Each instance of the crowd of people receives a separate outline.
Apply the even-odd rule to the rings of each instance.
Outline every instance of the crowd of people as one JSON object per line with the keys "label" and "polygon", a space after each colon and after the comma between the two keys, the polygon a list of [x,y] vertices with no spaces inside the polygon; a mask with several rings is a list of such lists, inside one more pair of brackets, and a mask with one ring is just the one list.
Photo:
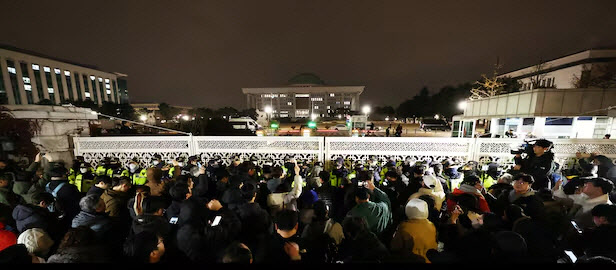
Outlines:
{"label": "crowd of people", "polygon": [[39,154],[28,168],[0,159],[0,263],[105,263],[114,262],[163,263],[252,263],[256,264],[357,263],[463,263],[479,260],[484,263],[574,263],[591,262],[616,263],[616,207],[611,202],[616,171],[613,161],[603,155],[579,153],[575,164],[564,169],[554,162],[551,141],[537,140],[528,152],[514,156],[516,166],[506,170],[493,163],[481,167],[476,161],[459,164],[452,160],[437,162],[414,162],[410,159],[379,162],[376,157],[352,163],[341,158],[333,160],[327,171],[321,162],[300,162],[289,156],[280,166],[269,160],[234,158],[228,166],[215,159],[203,163],[198,157],[178,158],[168,163],[156,154],[148,166],[140,166],[139,160],[131,160],[126,167],[116,158],[106,158],[94,167],[79,156],[68,169],[62,161]]}

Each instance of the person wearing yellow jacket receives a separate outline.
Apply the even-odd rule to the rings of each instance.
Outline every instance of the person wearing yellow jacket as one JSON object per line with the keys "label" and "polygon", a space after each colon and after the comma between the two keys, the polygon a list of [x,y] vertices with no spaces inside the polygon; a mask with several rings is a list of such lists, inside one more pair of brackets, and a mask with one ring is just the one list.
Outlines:
{"label": "person wearing yellow jacket", "polygon": [[143,185],[146,183],[147,179],[147,170],[139,167],[139,165],[137,161],[132,159],[128,166],[128,169],[129,177],[131,180],[132,185]]}
{"label": "person wearing yellow jacket", "polygon": [[410,200],[405,207],[405,213],[408,219],[399,224],[391,242],[390,249],[394,252],[401,249],[409,245],[404,242],[408,241],[412,241],[413,253],[422,256],[429,264],[430,262],[426,254],[431,249],[437,249],[437,238],[435,225],[430,221],[428,219],[429,213],[428,204],[420,199],[416,198]]}
{"label": "person wearing yellow jacket", "polygon": [[90,167],[87,163],[81,163],[79,167],[79,171],[75,174],[76,175],[69,180],[69,184],[75,185],[80,192],[84,193],[88,191],[94,183],[95,176]]}

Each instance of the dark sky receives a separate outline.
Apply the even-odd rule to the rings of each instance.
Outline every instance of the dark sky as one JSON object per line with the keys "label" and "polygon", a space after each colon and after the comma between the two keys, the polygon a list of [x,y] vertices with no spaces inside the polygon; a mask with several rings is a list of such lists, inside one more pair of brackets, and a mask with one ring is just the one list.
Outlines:
{"label": "dark sky", "polygon": [[296,1],[287,0],[163,1],[80,1],[0,0],[0,42],[64,59],[97,66],[104,71],[116,71],[129,75],[129,93],[132,102],[165,102],[177,105],[217,108],[224,106],[246,107],[246,98],[241,92],[242,87],[283,86],[295,73],[310,72],[317,74],[329,85],[366,85],[361,103],[396,106],[404,100],[413,97],[425,84],[433,94],[444,85],[461,83],[476,79],[483,73],[490,73],[498,55],[504,72],[534,64],[541,58],[551,59],[597,46],[616,46],[616,1],[570,0],[548,1],[409,1],[314,0]]}

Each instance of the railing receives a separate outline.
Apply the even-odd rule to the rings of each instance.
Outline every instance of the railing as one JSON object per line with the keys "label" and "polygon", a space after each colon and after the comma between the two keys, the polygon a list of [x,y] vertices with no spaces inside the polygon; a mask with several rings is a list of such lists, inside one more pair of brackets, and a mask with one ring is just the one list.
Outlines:
{"label": "railing", "polygon": [[[74,137],[76,156],[84,156],[85,161],[95,165],[105,157],[118,157],[125,166],[133,158],[137,158],[143,167],[149,165],[154,154],[160,154],[167,163],[179,156],[186,157],[197,154],[204,163],[211,159],[221,159],[228,165],[236,155],[244,159],[254,156],[261,165],[270,158],[275,164],[282,164],[287,156],[292,156],[299,160],[310,162],[317,161],[330,161],[340,157],[346,160],[348,165],[357,160],[367,160],[373,155],[382,162],[389,159],[402,160],[409,158],[413,161],[423,160],[440,162],[445,159],[455,159],[461,162],[472,160],[485,164],[495,162],[506,168],[513,165],[513,156],[510,152],[512,148],[523,143],[523,139],[491,138],[479,138],[389,137],[289,137],[285,136],[259,137],[229,136],[166,136],[134,137]],[[574,160],[576,152],[596,152],[616,160],[616,140],[574,139],[554,139],[554,150],[556,161],[565,168],[569,167]]]}

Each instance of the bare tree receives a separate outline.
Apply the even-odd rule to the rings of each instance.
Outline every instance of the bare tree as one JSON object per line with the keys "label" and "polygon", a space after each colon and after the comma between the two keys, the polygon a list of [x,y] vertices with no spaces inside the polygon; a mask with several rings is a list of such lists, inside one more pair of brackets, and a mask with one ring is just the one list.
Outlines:
{"label": "bare tree", "polygon": [[582,65],[582,71],[579,77],[574,74],[572,80],[573,85],[577,88],[584,88],[595,87],[604,89],[609,88],[616,88],[616,62],[610,62],[612,63],[600,64],[595,64],[590,67],[587,65]]}
{"label": "bare tree", "polygon": [[545,71],[551,67],[552,66],[548,66],[546,62],[540,59],[538,64],[534,66],[533,67],[532,71],[527,74],[532,74],[532,76],[530,76],[531,85],[531,89],[536,89],[542,87],[548,87],[546,86],[542,86],[541,83],[547,76],[549,74]]}
{"label": "bare tree", "polygon": [[474,84],[478,87],[474,87],[470,90],[471,94],[470,99],[477,99],[486,98],[498,95],[504,92],[504,88],[505,84],[501,79],[497,77],[498,73],[502,66],[503,65],[499,65],[498,60],[497,61],[493,74],[492,78],[488,78],[485,74],[480,75],[484,78],[480,81],[476,81]]}

